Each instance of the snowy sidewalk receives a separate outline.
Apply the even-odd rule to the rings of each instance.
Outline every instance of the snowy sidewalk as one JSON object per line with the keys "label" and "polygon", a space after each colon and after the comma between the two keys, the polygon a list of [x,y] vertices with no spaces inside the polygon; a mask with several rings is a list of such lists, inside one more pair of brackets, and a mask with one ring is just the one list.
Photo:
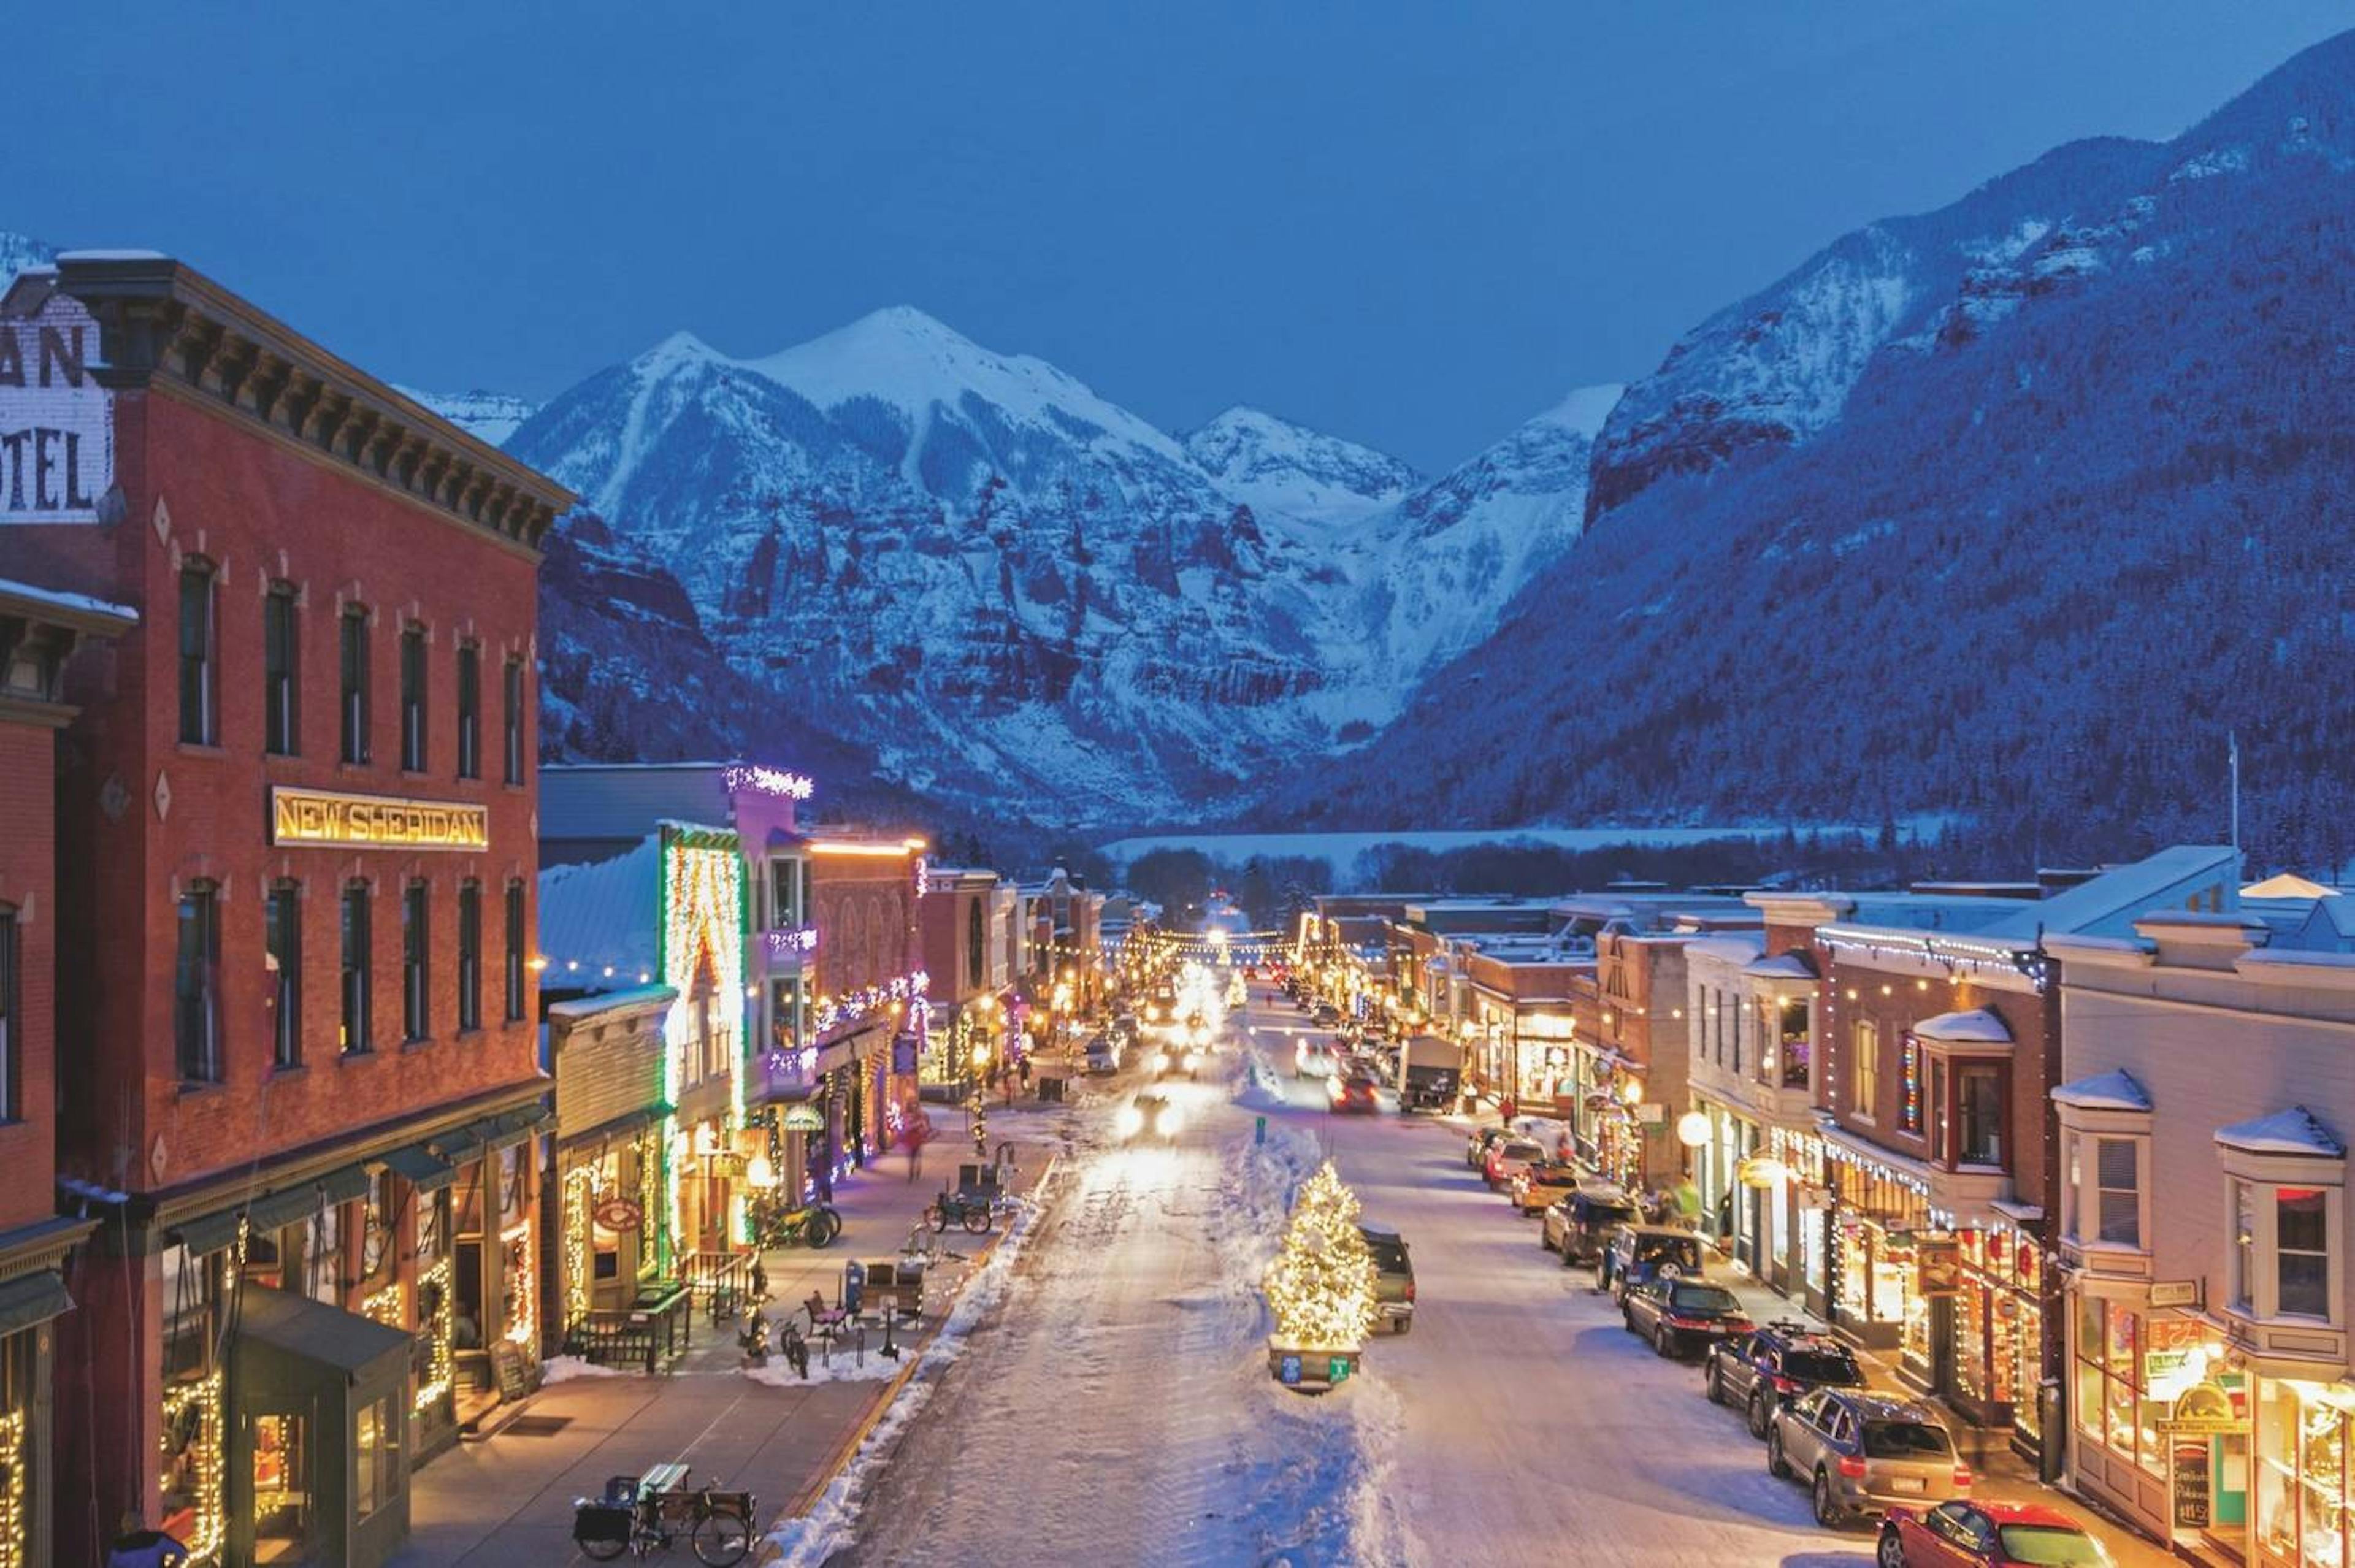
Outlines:
{"label": "snowy sidewalk", "polygon": [[[732,1324],[714,1328],[698,1316],[693,1348],[670,1372],[650,1376],[553,1363],[561,1380],[545,1386],[496,1437],[461,1445],[410,1477],[411,1536],[389,1561],[393,1568],[485,1568],[486,1564],[564,1563],[576,1557],[570,1537],[574,1499],[602,1492],[607,1479],[671,1461],[688,1463],[693,1477],[755,1493],[763,1526],[819,1493],[877,1418],[1005,1233],[1004,1226],[982,1237],[954,1228],[937,1239],[948,1249],[927,1287],[924,1325],[899,1341],[904,1353],[897,1362],[879,1356],[880,1329],[868,1329],[865,1359],[847,1345],[823,1363],[814,1344],[810,1381],[797,1379],[776,1355],[757,1377],[741,1371]],[[846,1217],[843,1237],[823,1252],[798,1247],[764,1253],[773,1323],[814,1291],[835,1302],[845,1262],[892,1259],[970,1145],[945,1134],[928,1153],[923,1175],[910,1184],[900,1155],[837,1186],[835,1205]],[[1014,1142],[1013,1191],[1027,1197],[1045,1174],[1060,1145],[1065,1119],[1061,1107],[1028,1105],[989,1113],[993,1149],[1001,1138]]]}

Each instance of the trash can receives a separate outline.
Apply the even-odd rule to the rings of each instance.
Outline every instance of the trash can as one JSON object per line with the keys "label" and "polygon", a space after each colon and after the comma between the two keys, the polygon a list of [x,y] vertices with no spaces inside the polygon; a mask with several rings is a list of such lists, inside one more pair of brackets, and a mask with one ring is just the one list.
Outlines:
{"label": "trash can", "polygon": [[845,1264],[842,1295],[842,1310],[856,1317],[862,1309],[866,1268],[862,1263],[853,1260]]}
{"label": "trash can", "polygon": [[1065,1079],[1059,1077],[1041,1077],[1038,1082],[1038,1098],[1042,1102],[1062,1103],[1065,1099],[1064,1090]]}

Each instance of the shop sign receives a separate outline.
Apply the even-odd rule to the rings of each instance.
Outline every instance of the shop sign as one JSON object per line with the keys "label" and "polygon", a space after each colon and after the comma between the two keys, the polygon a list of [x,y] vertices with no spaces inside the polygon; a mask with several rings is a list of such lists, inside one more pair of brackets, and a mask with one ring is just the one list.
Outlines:
{"label": "shop sign", "polygon": [[91,375],[90,366],[102,364],[97,324],[80,302],[62,293],[53,293],[37,313],[24,318],[0,321],[0,523],[96,522],[101,503],[114,484],[112,395]]}
{"label": "shop sign", "polygon": [[2211,1525],[2211,1445],[2205,1441],[2171,1444],[2173,1461],[2172,1492],[2173,1520],[2176,1528],[2190,1530],[2206,1529]]}
{"label": "shop sign", "polygon": [[782,1115],[780,1125],[783,1131],[814,1132],[823,1130],[826,1125],[826,1118],[815,1107],[805,1102],[800,1102],[788,1106]]}
{"label": "shop sign", "polygon": [[2200,1304],[2202,1294],[2200,1280],[2155,1282],[2149,1288],[2148,1304],[2154,1307],[2196,1307]]}
{"label": "shop sign", "polygon": [[607,1231],[618,1232],[633,1232],[640,1228],[644,1221],[644,1211],[637,1202],[623,1197],[614,1196],[600,1200],[593,1212],[596,1223]]}
{"label": "shop sign", "polygon": [[2211,1381],[2194,1386],[2177,1400],[2170,1413],[2158,1424],[2159,1430],[2171,1435],[2207,1435],[2245,1433],[2250,1426],[2246,1417],[2240,1412],[2230,1392]]}
{"label": "shop sign", "polygon": [[1914,1254],[1917,1272],[1916,1292],[1924,1298],[1956,1296],[1960,1289],[1960,1249],[1955,1238],[1950,1235],[1940,1237],[1916,1234]]}
{"label": "shop sign", "polygon": [[271,788],[272,843],[283,846],[381,847],[432,850],[480,850],[487,848],[487,805],[335,793],[281,785]]}

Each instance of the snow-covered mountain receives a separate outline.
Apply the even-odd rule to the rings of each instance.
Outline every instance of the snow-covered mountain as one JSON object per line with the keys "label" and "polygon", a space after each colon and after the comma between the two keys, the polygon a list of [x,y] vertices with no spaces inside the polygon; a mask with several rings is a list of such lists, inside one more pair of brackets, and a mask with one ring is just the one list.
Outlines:
{"label": "snow-covered mountain", "polygon": [[[683,333],[555,399],[516,432],[507,448],[578,490],[604,528],[677,574],[720,656],[833,731],[874,747],[890,774],[939,798],[1028,802],[1075,821],[1193,816],[1243,800],[1273,760],[1356,740],[1400,710],[1424,669],[1484,634],[1518,587],[1575,536],[1582,505],[1585,447],[1608,400],[1582,396],[1433,485],[1382,453],[1239,408],[1179,442],[1044,360],[986,350],[917,310],[896,306],[783,353],[739,359]],[[643,673],[589,663],[578,684],[644,688]]]}
{"label": "snow-covered mountain", "polygon": [[1310,430],[1259,410],[1236,405],[1184,438],[1185,451],[1227,495],[1260,512],[1280,514],[1305,521],[1341,525],[1356,524],[1404,500],[1421,478],[1401,461],[1359,444]]}
{"label": "snow-covered mountain", "polygon": [[514,395],[479,389],[453,394],[431,392],[405,387],[396,387],[401,394],[490,444],[501,445],[538,411],[538,404]]}
{"label": "snow-covered mountain", "polygon": [[16,232],[0,230],[0,293],[4,293],[17,273],[28,267],[46,264],[53,261],[56,253],[54,248],[40,240]]}

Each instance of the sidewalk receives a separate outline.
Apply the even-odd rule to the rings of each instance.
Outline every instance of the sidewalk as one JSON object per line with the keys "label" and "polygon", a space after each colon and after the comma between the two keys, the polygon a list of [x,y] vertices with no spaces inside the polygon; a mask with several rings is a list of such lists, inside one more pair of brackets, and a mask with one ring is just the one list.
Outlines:
{"label": "sidewalk", "polygon": [[[755,1493],[761,1530],[820,1488],[900,1384],[900,1376],[1000,1234],[1004,1225],[983,1236],[953,1228],[938,1239],[944,1252],[926,1285],[922,1325],[899,1337],[900,1360],[880,1357],[881,1330],[869,1328],[864,1359],[847,1344],[826,1363],[813,1342],[810,1382],[800,1382],[773,1351],[761,1381],[743,1373],[731,1323],[714,1328],[698,1314],[692,1346],[669,1371],[653,1376],[596,1370],[544,1386],[494,1435],[445,1453],[410,1477],[410,1537],[389,1561],[393,1568],[478,1568],[512,1563],[562,1563],[577,1556],[570,1539],[574,1499],[601,1493],[608,1478],[673,1460],[689,1464],[692,1478]],[[835,1205],[846,1221],[842,1237],[823,1252],[798,1247],[764,1252],[773,1325],[815,1291],[836,1302],[846,1262],[896,1259],[911,1229],[972,1150],[957,1117],[934,1111],[941,1131],[915,1183],[905,1180],[905,1156],[896,1153],[837,1186]],[[990,1147],[1011,1140],[1017,1161],[1009,1189],[1027,1198],[1061,1145],[1062,1107],[1031,1102],[989,1107]]]}

